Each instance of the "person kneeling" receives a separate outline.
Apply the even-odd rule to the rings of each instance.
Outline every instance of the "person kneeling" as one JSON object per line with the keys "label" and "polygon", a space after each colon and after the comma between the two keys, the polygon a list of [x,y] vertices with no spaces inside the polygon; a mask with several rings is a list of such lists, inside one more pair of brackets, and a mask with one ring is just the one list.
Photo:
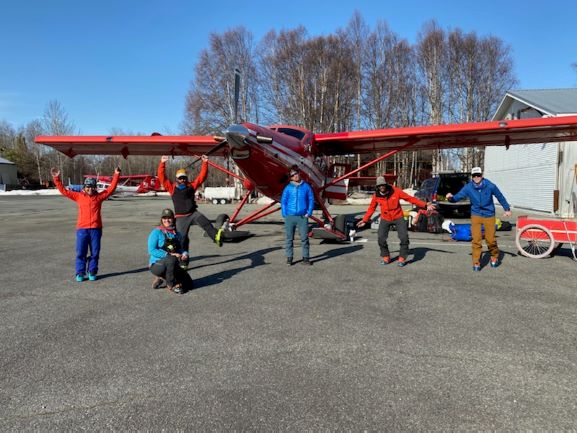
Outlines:
{"label": "person kneeling", "polygon": [[178,294],[184,293],[184,285],[191,282],[188,273],[179,267],[179,262],[188,259],[188,253],[182,247],[183,240],[181,235],[175,231],[175,217],[174,212],[170,209],[163,209],[161,217],[160,225],[152,230],[148,238],[148,250],[150,255],[149,266],[151,272],[155,277],[152,287],[155,289],[160,288],[164,278],[168,290]]}

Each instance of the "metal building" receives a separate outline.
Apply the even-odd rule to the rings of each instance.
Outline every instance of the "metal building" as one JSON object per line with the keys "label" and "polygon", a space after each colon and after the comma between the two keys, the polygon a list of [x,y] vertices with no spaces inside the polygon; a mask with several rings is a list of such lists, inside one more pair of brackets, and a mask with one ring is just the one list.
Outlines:
{"label": "metal building", "polygon": [[14,185],[18,184],[17,173],[17,169],[16,165],[12,162],[6,159],[0,157],[0,189],[4,189],[6,185]]}
{"label": "metal building", "polygon": [[[577,161],[577,142],[568,142],[564,143],[541,143],[512,146],[507,150],[503,147],[486,147],[484,174],[488,179],[497,184],[509,202],[513,207],[545,212],[568,218],[574,217],[576,213],[577,191],[575,172]],[[566,89],[520,90],[507,92],[492,120],[504,120],[554,116],[577,115],[577,88]]]}

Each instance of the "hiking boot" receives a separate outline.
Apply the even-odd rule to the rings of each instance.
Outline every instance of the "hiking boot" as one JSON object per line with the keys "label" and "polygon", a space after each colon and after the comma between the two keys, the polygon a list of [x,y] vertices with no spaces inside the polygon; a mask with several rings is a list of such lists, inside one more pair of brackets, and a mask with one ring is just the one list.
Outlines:
{"label": "hiking boot", "polygon": [[152,283],[152,289],[158,289],[162,287],[164,283],[164,280],[160,277],[155,277]]}
{"label": "hiking boot", "polygon": [[407,262],[405,258],[401,257],[399,257],[398,260],[398,267],[403,267],[407,265]]}
{"label": "hiking boot", "polygon": [[388,256],[384,256],[380,262],[381,265],[387,265],[391,263],[391,258]]}
{"label": "hiking boot", "polygon": [[81,274],[77,274],[75,277],[75,279],[77,282],[81,282],[85,280],[85,275]]}
{"label": "hiking boot", "polygon": [[96,281],[97,278],[96,274],[88,273],[88,280],[91,281]]}
{"label": "hiking boot", "polygon": [[217,232],[215,236],[214,242],[220,247],[222,247],[223,242],[222,241],[222,234],[224,230],[221,227]]}
{"label": "hiking boot", "polygon": [[176,283],[172,289],[173,292],[177,294],[183,294],[184,292],[184,290],[181,284],[179,283]]}
{"label": "hiking boot", "polygon": [[473,265],[473,271],[475,272],[479,272],[481,269],[480,263],[476,263],[474,264]]}
{"label": "hiking boot", "polygon": [[311,266],[312,264],[312,263],[309,258],[303,258],[302,262],[300,262],[304,265]]}
{"label": "hiking boot", "polygon": [[286,262],[286,263],[288,266],[292,266],[293,262],[293,258],[291,257],[287,257]]}
{"label": "hiking boot", "polygon": [[498,258],[491,258],[490,263],[491,268],[497,268],[500,264],[500,260],[499,262]]}

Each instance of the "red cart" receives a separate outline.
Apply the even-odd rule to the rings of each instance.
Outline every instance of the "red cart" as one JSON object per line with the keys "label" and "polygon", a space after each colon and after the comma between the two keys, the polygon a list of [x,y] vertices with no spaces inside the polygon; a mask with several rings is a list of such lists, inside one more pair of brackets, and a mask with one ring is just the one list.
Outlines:
{"label": "red cart", "polygon": [[560,248],[563,243],[569,243],[571,247],[574,260],[577,260],[575,246],[577,243],[577,221],[573,220],[553,219],[542,219],[530,218],[526,216],[520,216],[517,221],[516,245],[520,253],[525,256],[531,258],[542,258],[550,255],[556,248]]}

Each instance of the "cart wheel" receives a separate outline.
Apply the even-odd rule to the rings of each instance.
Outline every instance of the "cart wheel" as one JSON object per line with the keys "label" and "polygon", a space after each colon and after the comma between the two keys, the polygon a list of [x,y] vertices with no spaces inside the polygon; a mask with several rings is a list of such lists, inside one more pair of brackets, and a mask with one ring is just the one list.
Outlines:
{"label": "cart wheel", "polygon": [[531,258],[543,258],[550,255],[555,246],[552,234],[549,229],[537,224],[529,224],[518,231],[516,237],[516,244],[520,253],[525,256]]}

